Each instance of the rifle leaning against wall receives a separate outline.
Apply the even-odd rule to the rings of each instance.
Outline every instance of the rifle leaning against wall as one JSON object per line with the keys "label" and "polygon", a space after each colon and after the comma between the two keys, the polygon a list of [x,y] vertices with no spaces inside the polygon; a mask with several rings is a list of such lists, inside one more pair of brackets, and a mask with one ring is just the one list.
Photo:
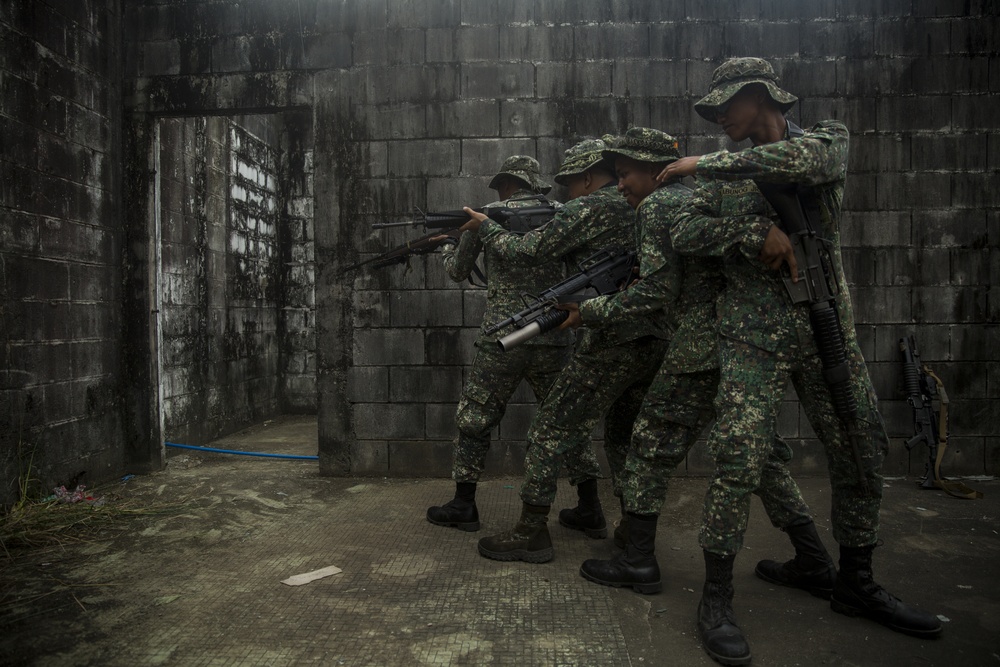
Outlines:
{"label": "rifle leaning against wall", "polygon": [[617,292],[631,282],[636,261],[636,253],[632,251],[616,250],[602,250],[590,256],[578,265],[578,273],[534,296],[525,294],[521,296],[527,305],[524,309],[486,330],[485,335],[491,335],[511,325],[515,325],[515,330],[496,341],[502,350],[507,351],[533,338],[556,328],[566,320],[569,313],[554,307],[562,303],[576,303],[591,298]]}
{"label": "rifle leaning against wall", "polygon": [[[915,435],[904,443],[908,451],[922,442],[928,446],[928,457],[923,478],[918,483],[922,489],[942,489],[952,496],[968,499],[982,498],[983,494],[968,487],[961,482],[947,479],[941,475],[940,468],[944,453],[948,443],[947,416],[949,401],[942,380],[931,370],[921,364],[915,337],[909,336],[898,340],[903,362],[904,387],[913,413]],[[937,413],[932,409],[935,398],[940,405]]]}
{"label": "rifle leaning against wall", "polygon": [[822,363],[824,379],[830,391],[835,412],[847,432],[861,487],[866,493],[870,493],[865,467],[861,454],[862,421],[850,383],[851,377],[844,340],[836,307],[838,288],[831,260],[831,242],[818,235],[820,214],[817,197],[794,184],[779,184],[758,182],[757,187],[778,214],[783,231],[787,234],[792,245],[798,267],[797,281],[789,274],[782,277],[793,304],[808,304],[811,327]]}
{"label": "rifle leaning against wall", "polygon": [[[408,269],[410,257],[436,251],[444,243],[457,243],[461,228],[470,218],[464,210],[455,210],[439,212],[424,212],[416,209],[417,214],[413,219],[405,221],[373,224],[372,229],[382,229],[398,227],[420,227],[431,232],[373,257],[339,270],[342,274],[370,264],[372,268],[380,268],[397,264],[406,264]],[[492,206],[473,209],[506,226],[509,231],[522,234],[539,227],[551,220],[557,210],[555,205],[543,197],[532,197],[540,204],[518,208],[506,206]],[[485,282],[485,277],[477,270],[477,277]]]}

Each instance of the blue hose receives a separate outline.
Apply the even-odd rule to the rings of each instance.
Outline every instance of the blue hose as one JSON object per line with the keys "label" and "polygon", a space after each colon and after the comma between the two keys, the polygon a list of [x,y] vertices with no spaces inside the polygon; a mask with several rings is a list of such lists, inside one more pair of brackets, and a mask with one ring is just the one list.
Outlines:
{"label": "blue hose", "polygon": [[319,456],[299,455],[291,455],[256,452],[250,452],[204,447],[165,442],[165,446],[207,452],[239,455],[287,459],[310,460],[318,460]]}

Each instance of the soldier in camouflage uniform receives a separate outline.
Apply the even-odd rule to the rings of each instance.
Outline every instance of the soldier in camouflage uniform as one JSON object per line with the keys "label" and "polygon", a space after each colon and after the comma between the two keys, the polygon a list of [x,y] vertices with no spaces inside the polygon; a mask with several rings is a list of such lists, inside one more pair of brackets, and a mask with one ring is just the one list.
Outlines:
{"label": "soldier in camouflage uniform", "polygon": [[[456,419],[459,435],[456,443],[452,476],[456,484],[455,498],[442,506],[432,506],[427,511],[427,521],[472,532],[480,528],[479,514],[475,499],[477,484],[483,471],[490,442],[490,433],[501,421],[508,401],[523,378],[528,381],[538,401],[542,400],[569,357],[573,336],[569,331],[536,338],[506,353],[499,348],[496,339],[510,332],[510,327],[489,336],[483,332],[522,307],[521,294],[526,293],[536,294],[563,279],[562,266],[551,264],[528,268],[514,267],[501,256],[489,248],[483,253],[483,245],[476,233],[464,233],[457,244],[445,243],[442,251],[446,272],[453,281],[461,282],[469,278],[482,252],[486,281],[486,310],[476,343],[476,354],[457,409]],[[541,179],[538,162],[530,156],[514,155],[504,161],[498,174],[491,180],[489,187],[497,191],[501,200],[488,205],[514,208],[534,206],[547,201],[543,196],[552,188]],[[596,460],[587,462],[586,470],[597,464]]]}
{"label": "soldier in camouflage uniform", "polygon": [[[716,471],[707,494],[700,539],[705,554],[706,582],[698,613],[699,632],[708,654],[724,664],[747,664],[751,651],[732,615],[732,566],[746,527],[750,496],[760,483],[781,399],[790,380],[827,455],[832,491],[833,535],[840,545],[839,572],[830,602],[834,612],[866,616],[895,630],[925,638],[939,637],[942,625],[934,615],[909,607],[873,581],[872,553],[877,540],[882,487],[881,464],[888,442],[876,398],[855,334],[853,314],[839,248],[839,225],[846,173],[849,133],[839,121],[824,121],[804,132],[783,118],[797,98],[778,87],[778,79],[768,62],[753,57],[728,60],[715,71],[710,92],[694,107],[703,117],[719,124],[734,142],[750,138],[754,146],[734,153],[722,152],[685,158],[667,166],[660,178],[694,175],[708,179],[678,216],[670,235],[676,252],[722,258],[727,285],[720,303],[720,387],[716,400],[717,421],[708,440],[716,461]],[[777,216],[754,182],[801,184],[801,194],[816,200],[821,215],[819,235],[831,242],[830,260],[839,292],[836,307],[851,374],[851,389],[865,427],[852,439],[861,451],[863,481],[852,457],[851,438],[836,413],[810,323],[808,304],[792,305],[778,270],[787,263],[792,276],[797,270],[791,244],[777,223]]]}
{"label": "soldier in camouflage uniform", "polygon": [[[665,350],[667,331],[662,312],[629,318],[616,324],[584,331],[570,361],[539,408],[529,430],[525,477],[520,494],[524,504],[521,518],[512,530],[479,540],[479,552],[489,558],[540,563],[552,559],[553,551],[546,524],[549,510],[556,493],[560,464],[572,467],[591,455],[591,432],[606,412],[605,446],[614,481],[619,479],[630,439],[633,420]],[[481,226],[479,233],[485,244],[513,263],[530,266],[566,260],[577,264],[599,250],[636,248],[635,213],[615,188],[615,178],[603,161],[604,140],[587,140],[568,150],[556,180],[567,186],[572,200],[543,228],[520,237],[505,232],[499,225],[468,209],[473,218],[469,227]],[[570,524],[592,537],[607,537],[606,524],[597,491],[598,470],[595,466],[588,481],[577,484],[579,507],[564,512]]]}
{"label": "soldier in camouflage uniform", "polygon": [[[639,314],[665,310],[673,331],[670,347],[647,393],[633,431],[622,485],[628,520],[626,551],[609,560],[588,560],[580,567],[583,577],[604,585],[628,586],[643,594],[661,591],[659,567],[654,554],[657,519],[666,497],[668,480],[713,415],[712,404],[719,382],[715,301],[724,284],[720,259],[677,256],[670,244],[669,231],[675,212],[690,199],[691,190],[676,180],[660,184],[655,178],[664,166],[680,158],[674,137],[650,128],[630,128],[603,156],[615,164],[619,190],[637,211],[640,237],[640,280],[618,294],[594,298],[575,306],[564,306],[572,313],[564,326],[607,325]],[[810,512],[786,466],[792,455],[787,445],[778,438],[768,460],[759,493],[772,523],[779,528],[813,523]],[[834,565],[820,543],[821,562],[806,570],[809,589],[830,594],[834,579]]]}

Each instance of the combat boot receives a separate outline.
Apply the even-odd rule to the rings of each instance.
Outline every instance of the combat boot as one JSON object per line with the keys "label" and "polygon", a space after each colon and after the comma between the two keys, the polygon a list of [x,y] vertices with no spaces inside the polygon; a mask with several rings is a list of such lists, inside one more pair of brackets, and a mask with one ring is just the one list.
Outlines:
{"label": "combat boot", "polygon": [[546,524],[550,506],[533,506],[525,503],[518,523],[511,529],[494,536],[483,538],[477,543],[480,555],[496,560],[507,561],[522,561],[530,563],[543,563],[552,560],[554,551]]}
{"label": "combat boot", "polygon": [[427,511],[427,520],[432,524],[449,527],[454,527],[460,530],[471,532],[477,531],[481,528],[477,507],[475,503],[476,482],[457,482],[456,487],[456,493],[455,498],[442,506],[432,506]]}
{"label": "combat boot", "polygon": [[605,539],[607,535],[607,526],[600,501],[597,488],[597,480],[590,479],[577,484],[578,500],[578,507],[561,510],[558,517],[560,525],[575,530],[583,531],[586,536],[597,539]]}
{"label": "combat boot", "polygon": [[629,516],[625,508],[624,498],[619,498],[621,509],[620,519],[619,523],[615,528],[613,535],[613,542],[615,547],[623,550],[627,547],[629,540],[629,525],[628,527]]}
{"label": "combat boot", "polygon": [[863,616],[882,624],[895,631],[921,638],[938,638],[942,632],[942,625],[935,615],[910,607],[884,589],[874,581],[871,563],[874,546],[855,548],[840,546],[840,570],[831,599],[832,611],[851,616]]}
{"label": "combat boot", "polygon": [[706,651],[714,660],[724,665],[745,665],[751,662],[750,648],[735,620],[732,604],[734,593],[732,578],[735,555],[720,555],[705,551],[706,579],[698,609],[698,629],[700,638]]}
{"label": "combat boot", "polygon": [[817,597],[830,599],[836,579],[836,569],[834,564],[817,533],[814,523],[810,519],[809,523],[785,528],[796,553],[794,559],[781,563],[771,560],[763,560],[757,563],[755,573],[759,578],[774,584],[802,589]]}
{"label": "combat boot", "polygon": [[580,572],[583,577],[599,584],[616,587],[631,587],[635,592],[643,594],[653,594],[661,591],[660,571],[654,554],[657,519],[657,515],[644,515],[630,514],[629,541],[626,550],[609,560],[589,559],[582,564]]}

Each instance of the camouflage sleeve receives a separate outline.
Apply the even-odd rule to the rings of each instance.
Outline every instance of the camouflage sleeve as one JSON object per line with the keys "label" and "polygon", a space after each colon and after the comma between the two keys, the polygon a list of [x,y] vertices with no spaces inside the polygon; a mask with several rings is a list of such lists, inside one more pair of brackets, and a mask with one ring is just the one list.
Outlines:
{"label": "camouflage sleeve", "polygon": [[558,210],[552,220],[540,228],[521,235],[506,231],[500,224],[488,219],[480,226],[479,238],[505,260],[515,266],[536,266],[552,260],[561,258],[582,245],[585,239],[580,236],[591,226],[586,223],[594,217],[591,210],[575,201],[568,203]]}
{"label": "camouflage sleeve", "polygon": [[699,159],[696,169],[697,175],[717,179],[732,180],[751,179],[765,182],[816,185],[843,178],[846,172],[849,146],[849,133],[845,125],[836,121],[824,121],[806,132],[804,136],[752,147],[732,153],[725,151],[704,155]]}
{"label": "camouflage sleeve", "polygon": [[648,200],[641,205],[638,212],[640,233],[639,252],[640,259],[639,280],[616,294],[589,299],[580,304],[580,313],[585,324],[592,323],[611,324],[620,322],[635,316],[650,313],[669,307],[679,295],[683,278],[679,259],[670,247],[668,233],[672,206],[667,206]]}
{"label": "camouflage sleeve", "polygon": [[763,216],[755,215],[721,215],[721,197],[718,182],[707,182],[697,189],[691,198],[674,217],[670,232],[670,237],[674,250],[681,254],[701,256],[721,257],[734,251],[739,252],[749,259],[755,259],[759,253],[773,221]]}
{"label": "camouflage sleeve", "polygon": [[443,246],[442,253],[445,271],[454,282],[461,282],[468,279],[482,249],[482,244],[477,233],[463,233],[457,245],[448,243]]}

